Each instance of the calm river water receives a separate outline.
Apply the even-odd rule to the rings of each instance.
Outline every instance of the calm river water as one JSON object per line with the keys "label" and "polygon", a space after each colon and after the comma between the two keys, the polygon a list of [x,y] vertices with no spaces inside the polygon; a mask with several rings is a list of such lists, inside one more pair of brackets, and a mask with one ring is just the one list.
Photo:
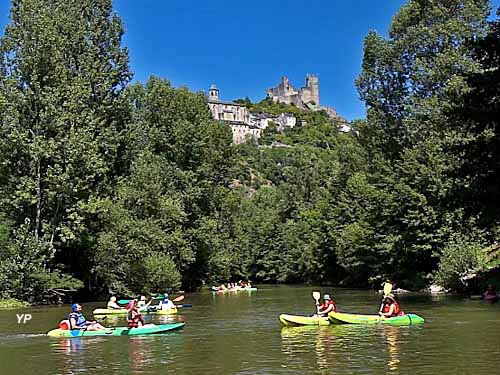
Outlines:
{"label": "calm river water", "polygon": [[[399,374],[500,374],[500,305],[456,297],[411,294],[398,297],[404,310],[417,313],[427,320],[422,326],[399,327],[387,326],[358,326],[350,325],[315,327],[282,328],[278,319],[280,313],[311,314],[314,308],[310,287],[261,286],[257,292],[217,295],[207,292],[188,294],[184,303],[192,303],[194,307],[183,309],[180,315],[168,321],[181,320],[187,323],[182,331],[159,336],[52,339],[43,335],[67,315],[69,306],[32,308],[20,311],[0,311],[0,374],[38,375],[43,374],[304,374]],[[349,312],[374,313],[379,309],[380,296],[374,292],[329,288],[321,289],[333,295],[341,311]],[[31,313],[33,319],[25,324],[17,324],[16,313]],[[89,319],[93,309],[104,304],[84,304],[84,311]],[[124,321],[108,319],[107,325],[125,325]],[[167,321],[159,317],[152,317],[153,322]]]}

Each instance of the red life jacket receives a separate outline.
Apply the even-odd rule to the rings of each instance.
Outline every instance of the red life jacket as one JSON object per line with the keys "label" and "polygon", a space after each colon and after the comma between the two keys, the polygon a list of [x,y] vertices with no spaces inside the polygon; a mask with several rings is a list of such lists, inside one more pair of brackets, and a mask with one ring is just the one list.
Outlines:
{"label": "red life jacket", "polygon": [[336,306],[335,302],[331,300],[327,300],[320,306],[321,310],[321,311],[325,311],[330,305],[333,305],[333,310],[331,311],[336,311]]}
{"label": "red life jacket", "polygon": [[139,322],[143,323],[144,325],[144,320],[142,316],[139,311],[135,308],[133,308],[133,309],[129,311],[127,315],[128,327],[131,328],[136,328],[139,326]]}
{"label": "red life jacket", "polygon": [[391,316],[392,317],[398,316],[400,312],[400,308],[399,304],[395,301],[394,301],[390,304],[385,304],[382,311],[384,314],[389,312],[392,305],[396,306]]}

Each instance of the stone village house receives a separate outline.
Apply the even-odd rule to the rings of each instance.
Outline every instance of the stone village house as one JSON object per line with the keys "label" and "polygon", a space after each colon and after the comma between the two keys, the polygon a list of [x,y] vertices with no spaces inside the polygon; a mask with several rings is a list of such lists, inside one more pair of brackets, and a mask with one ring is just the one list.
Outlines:
{"label": "stone village house", "polygon": [[[286,128],[294,128],[297,124],[297,118],[291,114],[285,113],[278,115],[274,115],[266,113],[251,113],[244,105],[233,102],[227,102],[220,100],[220,93],[216,85],[211,85],[207,99],[208,104],[214,119],[227,122],[231,127],[233,135],[233,142],[237,144],[241,143],[250,138],[259,139],[263,130],[267,128],[271,122],[275,123],[279,131],[283,131]],[[338,115],[334,108],[330,107],[321,107],[319,99],[319,83],[317,75],[306,75],[306,86],[299,89],[290,84],[287,77],[282,77],[280,84],[277,87],[268,89],[267,94],[273,101],[296,105],[296,106],[305,110],[324,110],[330,118],[337,120],[343,123],[341,131],[347,131],[351,129],[346,125],[347,121]]]}

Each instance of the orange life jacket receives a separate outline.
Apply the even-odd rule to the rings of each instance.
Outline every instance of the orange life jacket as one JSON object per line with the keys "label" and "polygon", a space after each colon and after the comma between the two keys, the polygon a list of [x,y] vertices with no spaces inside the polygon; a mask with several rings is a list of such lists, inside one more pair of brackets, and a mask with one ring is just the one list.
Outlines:
{"label": "orange life jacket", "polygon": [[396,306],[395,307],[393,312],[391,316],[392,317],[398,316],[400,312],[400,308],[399,304],[395,301],[394,301],[390,304],[385,304],[382,311],[384,314],[389,312],[392,305]]}

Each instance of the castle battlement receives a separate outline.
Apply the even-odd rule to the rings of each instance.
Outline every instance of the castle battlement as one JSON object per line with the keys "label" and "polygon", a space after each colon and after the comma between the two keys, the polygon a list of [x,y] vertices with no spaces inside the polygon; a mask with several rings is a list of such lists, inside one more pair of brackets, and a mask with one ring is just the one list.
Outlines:
{"label": "castle battlement", "polygon": [[293,104],[300,108],[306,109],[319,108],[320,104],[319,89],[319,79],[317,75],[308,73],[305,80],[305,87],[297,89],[291,84],[289,82],[288,77],[283,76],[278,86],[267,90],[267,96],[273,100],[273,101],[288,104]]}

